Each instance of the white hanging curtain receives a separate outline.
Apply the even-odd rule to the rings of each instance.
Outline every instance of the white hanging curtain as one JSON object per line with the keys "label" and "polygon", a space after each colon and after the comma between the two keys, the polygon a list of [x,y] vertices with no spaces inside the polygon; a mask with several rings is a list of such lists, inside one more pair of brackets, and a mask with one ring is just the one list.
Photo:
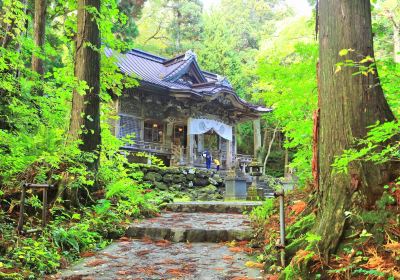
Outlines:
{"label": "white hanging curtain", "polygon": [[189,118],[188,123],[188,134],[192,135],[195,134],[203,134],[211,130],[215,131],[218,135],[227,140],[232,141],[232,126],[213,120],[207,119],[199,119]]}

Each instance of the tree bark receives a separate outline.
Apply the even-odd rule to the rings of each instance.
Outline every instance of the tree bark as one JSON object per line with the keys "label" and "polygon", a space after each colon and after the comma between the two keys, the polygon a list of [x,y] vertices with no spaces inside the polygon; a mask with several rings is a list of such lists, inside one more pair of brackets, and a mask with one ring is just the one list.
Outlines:
{"label": "tree bark", "polygon": [[395,119],[385,99],[379,82],[377,73],[373,74],[351,76],[359,69],[351,68],[346,68],[335,74],[335,64],[345,59],[337,54],[341,50],[350,48],[356,50],[349,53],[345,58],[359,61],[361,57],[369,56],[374,57],[371,24],[371,9],[369,0],[319,0],[319,23],[320,30],[319,43],[320,47],[319,62],[320,122],[318,139],[319,177],[319,209],[317,221],[312,232],[323,237],[319,243],[319,250],[326,259],[330,253],[334,252],[341,238],[345,224],[345,211],[355,211],[372,206],[382,193],[383,187],[389,180],[389,171],[386,165],[377,165],[370,163],[359,163],[351,164],[348,174],[334,174],[332,166],[335,156],[339,156],[344,150],[351,147],[353,139],[364,137],[367,132],[367,127],[377,121],[383,122]]}
{"label": "tree bark", "polygon": [[[75,64],[75,75],[78,81],[85,81],[88,87],[84,95],[79,94],[76,90],[73,93],[71,119],[69,133],[72,140],[81,139],[82,143],[80,147],[82,151],[89,152],[99,153],[101,141],[100,132],[100,100],[99,96],[100,86],[100,54],[98,50],[100,47],[100,33],[94,15],[86,9],[92,7],[98,10],[100,9],[100,0],[78,0],[78,12],[77,17],[78,25],[76,45]],[[88,167],[97,171],[98,163],[98,155],[96,161]]]}
{"label": "tree bark", "polygon": [[[35,0],[34,19],[34,40],[35,46],[39,48],[42,52],[45,41],[45,36],[46,14],[46,0]],[[33,54],[32,57],[32,70],[36,72],[42,76],[44,72],[43,64],[43,60]]]}
{"label": "tree bark", "polygon": [[260,153],[261,143],[261,123],[260,119],[255,119],[257,120],[253,120],[254,141],[254,158],[257,158],[259,151]]}
{"label": "tree bark", "polygon": [[271,150],[273,143],[274,142],[278,127],[279,126],[276,126],[273,132],[273,135],[268,147],[268,150],[263,163],[263,175],[267,174],[266,173],[266,167],[267,163]]}
{"label": "tree bark", "polygon": [[394,62],[400,64],[400,23],[396,24],[397,23],[393,23],[393,28],[394,36],[393,34],[394,46]]}

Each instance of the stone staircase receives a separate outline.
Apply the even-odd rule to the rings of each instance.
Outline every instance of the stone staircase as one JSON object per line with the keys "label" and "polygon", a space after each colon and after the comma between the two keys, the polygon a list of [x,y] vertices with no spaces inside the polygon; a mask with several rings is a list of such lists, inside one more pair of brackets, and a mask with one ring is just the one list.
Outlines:
{"label": "stone staircase", "polygon": [[[62,271],[50,279],[60,279],[65,280],[78,279],[87,280],[94,279],[98,280],[121,279],[146,279],[151,280],[172,279],[193,280],[264,279],[261,268],[246,265],[248,262],[253,263],[254,259],[248,256],[245,245],[252,236],[252,229],[246,216],[241,213],[261,204],[260,202],[189,202],[185,203],[174,203],[167,205],[167,210],[158,217],[137,222],[130,225],[126,231],[126,236],[115,242],[106,248],[76,263],[68,269]],[[238,240],[238,242],[221,243],[223,241],[231,241]]]}
{"label": "stone staircase", "polygon": [[158,217],[138,222],[129,226],[126,231],[126,236],[134,238],[141,238],[146,237],[155,240],[167,240],[175,242],[217,242],[237,240],[240,241],[251,239],[253,232],[250,223],[246,215],[240,214],[262,204],[261,202],[218,202],[192,202],[172,203],[168,204],[165,211]]}

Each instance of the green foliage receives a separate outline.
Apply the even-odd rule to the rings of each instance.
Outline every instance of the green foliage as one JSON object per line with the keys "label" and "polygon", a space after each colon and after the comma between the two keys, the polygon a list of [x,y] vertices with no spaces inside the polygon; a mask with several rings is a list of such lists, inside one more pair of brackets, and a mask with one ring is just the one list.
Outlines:
{"label": "green foliage", "polygon": [[276,210],[274,202],[274,199],[270,198],[266,199],[263,203],[263,205],[253,208],[251,212],[249,214],[250,219],[254,222],[259,225],[261,225],[267,222],[269,217],[273,214],[274,210]]}
{"label": "green foliage", "polygon": [[343,151],[342,155],[335,158],[333,165],[338,172],[343,172],[347,173],[349,165],[352,162],[361,160],[370,161],[377,163],[382,163],[394,160],[400,160],[400,142],[391,140],[400,135],[400,124],[396,121],[392,121],[381,124],[378,122],[370,127],[366,137],[362,139],[355,139],[354,148]]}
{"label": "green foliage", "polygon": [[51,234],[54,242],[57,247],[66,252],[73,250],[75,254],[79,254],[80,252],[89,250],[95,248],[95,244],[101,243],[102,239],[99,233],[91,231],[89,224],[85,223],[79,223],[67,229],[61,227],[57,227],[53,229]]}
{"label": "green foliage", "polygon": [[300,237],[310,230],[315,223],[316,218],[314,212],[310,214],[305,216],[300,219],[288,227],[287,232],[287,239],[290,240],[296,239]]}
{"label": "green foliage", "polygon": [[45,274],[54,273],[60,265],[60,255],[55,247],[51,246],[51,243],[44,237],[36,239],[30,238],[25,238],[20,240],[19,246],[15,247],[8,255],[9,259],[14,261],[15,265],[23,267],[41,275]]}
{"label": "green foliage", "polygon": [[318,49],[315,43],[305,42],[299,42],[295,43],[289,41],[292,45],[284,50],[275,48],[268,49],[260,58],[257,71],[259,78],[259,82],[255,86],[257,90],[256,98],[262,98],[267,106],[273,107],[274,113],[265,117],[268,123],[282,127],[282,130],[286,137],[285,147],[293,151],[293,158],[290,165],[295,170],[301,185],[311,178],[312,138],[312,131],[313,123],[312,116],[317,104],[317,97],[315,73]]}

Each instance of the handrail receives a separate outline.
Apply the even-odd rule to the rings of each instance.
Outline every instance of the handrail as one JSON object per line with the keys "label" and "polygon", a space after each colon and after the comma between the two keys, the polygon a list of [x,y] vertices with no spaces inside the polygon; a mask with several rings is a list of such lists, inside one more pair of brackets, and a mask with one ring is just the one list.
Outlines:
{"label": "handrail", "polygon": [[168,145],[161,143],[154,142],[150,142],[139,140],[135,140],[134,143],[129,143],[123,147],[140,149],[146,151],[157,151],[171,153],[172,151],[172,147]]}

